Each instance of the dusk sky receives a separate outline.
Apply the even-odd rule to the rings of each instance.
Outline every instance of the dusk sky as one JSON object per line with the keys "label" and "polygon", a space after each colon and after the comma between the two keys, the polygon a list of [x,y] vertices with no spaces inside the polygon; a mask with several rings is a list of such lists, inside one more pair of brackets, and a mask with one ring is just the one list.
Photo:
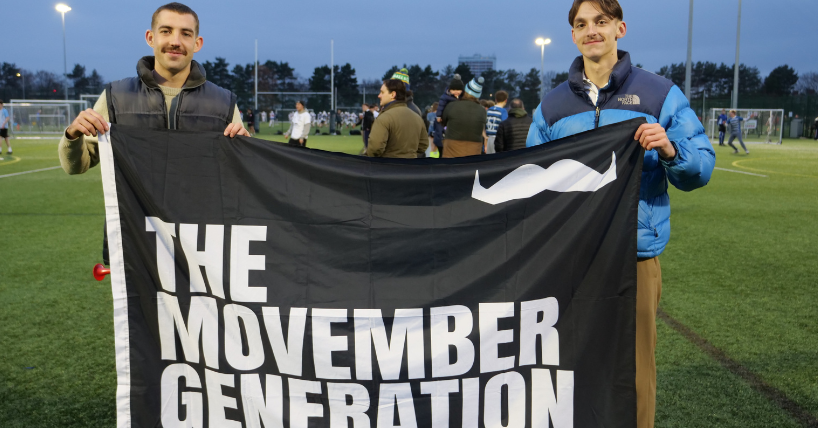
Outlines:
{"label": "dusk sky", "polygon": [[[351,63],[360,79],[379,78],[391,65],[430,64],[436,70],[457,62],[458,55],[497,55],[497,68],[524,70],[540,67],[540,49],[533,43],[536,36],[550,37],[554,42],[545,48],[545,70],[566,71],[578,51],[571,41],[567,15],[571,0],[548,1],[488,0],[344,1],[340,0],[215,2],[195,0],[187,2],[199,15],[204,47],[194,58],[201,62],[223,56],[232,65],[253,63],[254,39],[259,39],[259,60],[288,61],[302,79],[310,77],[314,67],[330,63],[330,38],[335,40],[335,63]],[[66,14],[68,69],[79,63],[97,71],[108,81],[135,75],[135,64],[139,57],[153,53],[143,39],[153,11],[164,2],[126,1],[66,0],[73,10]],[[760,69],[763,78],[778,65],[788,64],[798,72],[818,71],[815,51],[816,27],[814,23],[815,0],[744,0],[742,15],[741,62]],[[686,55],[689,2],[682,0],[621,0],[629,33],[618,45],[631,53],[632,60],[653,72],[672,62],[684,62]],[[61,18],[54,1],[3,2],[3,37],[0,59],[28,70],[46,70],[62,74],[63,56]],[[695,0],[693,60],[734,63],[738,0]]]}

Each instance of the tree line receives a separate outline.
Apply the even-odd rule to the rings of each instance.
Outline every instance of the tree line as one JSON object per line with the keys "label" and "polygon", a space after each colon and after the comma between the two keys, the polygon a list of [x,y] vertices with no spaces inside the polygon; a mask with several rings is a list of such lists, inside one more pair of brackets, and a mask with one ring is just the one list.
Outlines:
{"label": "tree line", "polygon": [[65,99],[65,89],[67,82],[69,87],[69,99],[79,99],[82,94],[97,94],[101,93],[106,82],[102,76],[94,68],[89,75],[85,67],[77,63],[65,79],[59,74],[44,70],[30,71],[22,68],[13,63],[1,62],[0,67],[0,99],[6,100],[13,99]]}
{"label": "tree line", "polygon": [[[100,94],[106,82],[95,69],[88,73],[86,67],[77,63],[65,79],[59,74],[42,70],[32,72],[21,68],[12,63],[2,62],[0,66],[0,96],[4,99],[23,98],[23,81],[26,99],[64,99],[65,84],[69,85],[69,98],[78,99],[80,94]],[[536,67],[527,71],[507,70],[490,70],[483,73],[483,98],[490,99],[499,90],[506,90],[510,96],[522,99],[529,112],[539,104],[541,88],[546,92],[568,79],[568,72],[547,71],[542,80]],[[803,73],[800,77],[789,65],[776,66],[767,77],[762,77],[757,67],[741,64],[739,68],[739,95],[758,95],[781,96],[818,93],[818,74],[814,72]],[[330,66],[322,65],[314,68],[310,77],[302,78],[288,62],[267,60],[258,64],[258,92],[330,92]],[[465,84],[475,76],[467,65],[447,66],[435,71],[430,65],[403,65],[408,70],[415,103],[422,108],[432,105],[446,89],[455,74],[459,74]],[[394,65],[384,71],[381,79],[359,79],[353,66],[348,63],[334,66],[334,79],[338,108],[357,109],[361,102],[376,103],[381,81],[388,78],[401,67]],[[239,107],[243,109],[252,107],[255,84],[255,68],[253,63],[230,65],[225,58],[218,57],[213,61],[203,62],[209,81],[233,91],[237,96]],[[692,66],[691,88],[694,95],[706,92],[708,97],[730,96],[733,86],[733,66],[724,63],[698,62]],[[330,111],[330,97],[326,95],[259,95],[259,108],[264,110],[290,108],[296,99],[305,99],[310,109]],[[680,62],[661,67],[656,73],[669,79],[680,87],[684,87],[685,75],[685,62]]]}

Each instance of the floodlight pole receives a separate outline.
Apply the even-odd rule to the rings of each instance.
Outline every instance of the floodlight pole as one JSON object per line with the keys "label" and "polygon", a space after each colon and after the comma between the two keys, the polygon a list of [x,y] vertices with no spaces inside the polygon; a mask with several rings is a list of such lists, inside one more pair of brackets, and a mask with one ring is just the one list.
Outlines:
{"label": "floodlight pole", "polygon": [[65,16],[65,12],[61,12],[62,18],[63,37],[64,57],[64,78],[66,78],[65,91],[65,100],[68,100],[67,67],[67,60],[66,37]]}
{"label": "floodlight pole", "polygon": [[689,14],[688,39],[686,72],[685,77],[685,96],[689,101],[691,98],[691,90],[692,68],[692,52],[693,30],[693,22],[694,0],[690,0],[689,9],[690,7]]}
{"label": "floodlight pole", "polygon": [[544,46],[551,43],[551,38],[545,38],[540,37],[535,40],[535,44],[541,46],[541,68],[540,73],[541,83],[540,98],[542,99],[544,96],[545,87],[544,89]]}
{"label": "floodlight pole", "polygon": [[738,109],[739,76],[739,66],[740,62],[739,58],[740,50],[740,37],[741,15],[742,1],[740,0],[738,2],[737,38],[736,43],[736,57],[734,67],[734,80],[732,98],[732,102],[731,104],[733,109]]}
{"label": "floodlight pole", "polygon": [[254,89],[254,110],[258,109],[258,41],[259,40],[255,39],[255,60],[254,64],[255,66]]}
{"label": "floodlight pole", "polygon": [[331,62],[330,66],[331,76],[331,86],[330,90],[331,94],[331,115],[335,112],[334,104],[335,106],[334,85],[334,40],[331,40]]}

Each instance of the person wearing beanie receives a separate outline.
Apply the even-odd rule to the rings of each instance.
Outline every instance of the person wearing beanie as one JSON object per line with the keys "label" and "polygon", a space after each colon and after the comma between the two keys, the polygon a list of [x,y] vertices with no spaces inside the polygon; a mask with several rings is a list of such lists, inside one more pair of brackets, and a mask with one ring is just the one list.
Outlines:
{"label": "person wearing beanie", "polygon": [[413,93],[410,89],[410,81],[407,68],[402,68],[396,72],[392,75],[391,79],[403,81],[406,89],[406,103],[408,108],[420,116],[422,120],[425,119],[424,116],[419,108],[413,101]]}
{"label": "person wearing beanie", "polygon": [[486,111],[479,103],[479,98],[482,92],[483,77],[478,77],[469,82],[466,86],[460,100],[449,103],[444,110],[441,123],[446,127],[446,134],[443,144],[445,150],[442,157],[451,158],[477,155],[482,154],[486,138],[485,129],[487,121]]}
{"label": "person wearing beanie", "polygon": [[465,87],[459,74],[454,74],[453,78],[450,82],[447,91],[440,98],[437,104],[438,106],[436,110],[436,121],[434,124],[433,140],[434,144],[441,152],[441,157],[442,155],[444,132],[444,127],[442,123],[442,116],[446,106],[450,102],[458,100],[464,91]]}
{"label": "person wearing beanie", "polygon": [[466,93],[471,95],[479,100],[482,95],[482,88],[483,90],[482,83],[484,82],[484,78],[481,76],[473,79],[466,85],[465,90]]}

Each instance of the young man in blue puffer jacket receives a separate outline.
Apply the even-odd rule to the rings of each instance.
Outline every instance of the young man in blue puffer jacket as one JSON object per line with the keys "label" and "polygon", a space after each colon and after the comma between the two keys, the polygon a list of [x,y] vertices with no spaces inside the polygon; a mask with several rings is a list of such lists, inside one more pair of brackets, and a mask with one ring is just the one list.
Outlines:
{"label": "young man in blue puffer jacket", "polygon": [[625,36],[627,29],[620,6],[616,0],[574,0],[569,16],[573,39],[581,54],[570,67],[569,80],[548,93],[534,113],[526,144],[530,147],[599,127],[643,116],[649,122],[639,127],[635,139],[645,150],[639,202],[637,247],[636,360],[637,427],[654,427],[656,380],[656,370],[654,354],[656,339],[656,313],[661,292],[661,270],[657,256],[663,252],[670,235],[670,210],[667,182],[686,192],[704,186],[709,181],[715,162],[715,154],[702,126],[680,89],[671,82],[661,77],[632,66],[628,52],[617,51],[617,40]]}

